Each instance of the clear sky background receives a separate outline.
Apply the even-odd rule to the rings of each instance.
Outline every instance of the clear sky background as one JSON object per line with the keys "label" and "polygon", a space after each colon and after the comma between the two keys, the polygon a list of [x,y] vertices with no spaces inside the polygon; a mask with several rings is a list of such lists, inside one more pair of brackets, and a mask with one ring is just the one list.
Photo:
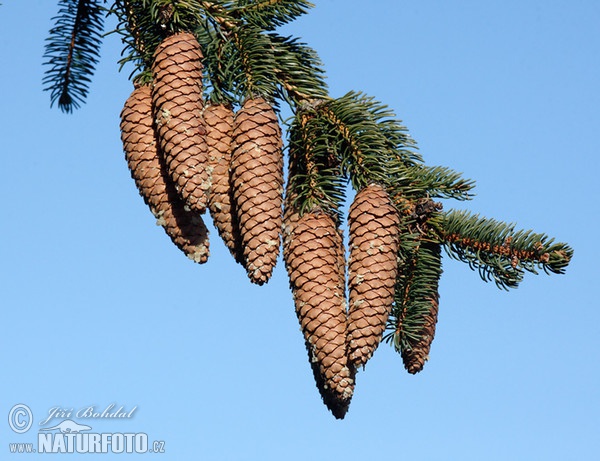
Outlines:
{"label": "clear sky background", "polygon": [[[40,455],[10,455],[8,442],[32,442],[50,407],[137,407],[131,420],[88,422],[98,432],[146,432],[152,440],[165,440],[166,454],[149,456],[166,460],[367,460],[592,460],[600,453],[600,304],[597,297],[598,265],[600,114],[600,2],[593,0],[390,1],[321,0],[313,11],[284,29],[318,50],[327,71],[331,94],[338,97],[350,90],[362,90],[388,104],[407,125],[428,164],[449,166],[478,181],[473,202],[444,204],[446,209],[456,206],[548,234],[575,247],[575,256],[565,276],[527,275],[520,288],[506,293],[483,281],[465,265],[445,257],[439,323],[429,362],[417,377],[405,373],[400,357],[384,343],[360,375],[347,419],[337,422],[322,404],[312,376],[281,260],[268,286],[252,286],[241,267],[235,264],[213,229],[210,261],[202,267],[189,262],[169,241],[139,197],[124,160],[119,133],[119,112],[132,89],[127,70],[119,73],[117,63],[122,46],[117,36],[107,36],[87,104],[70,116],[49,107],[49,94],[42,91],[44,41],[58,7],[53,0],[8,0],[0,8],[0,149],[2,210],[0,214],[0,459],[38,459]],[[14,434],[6,423],[9,410],[17,403],[27,404],[34,412],[34,428],[27,434]],[[86,455],[85,459],[114,459],[109,455]],[[54,455],[59,459],[78,459],[76,455]]]}

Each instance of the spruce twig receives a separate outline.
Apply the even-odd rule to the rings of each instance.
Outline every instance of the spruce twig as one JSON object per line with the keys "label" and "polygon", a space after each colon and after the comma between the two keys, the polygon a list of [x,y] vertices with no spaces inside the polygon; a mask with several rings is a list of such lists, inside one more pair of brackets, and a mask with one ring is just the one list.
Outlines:
{"label": "spruce twig", "polygon": [[500,289],[516,288],[522,279],[525,271],[537,274],[539,268],[548,273],[563,274],[573,255],[573,249],[565,243],[556,243],[545,234],[522,230],[515,231],[515,224],[502,223],[494,219],[484,218],[465,211],[450,211],[442,216],[439,226],[440,235],[444,242],[445,249],[450,256],[467,263],[472,269],[477,270],[484,281],[494,281]]}
{"label": "spruce twig", "polygon": [[58,14],[53,19],[56,25],[50,30],[44,53],[45,65],[50,67],[46,72],[43,80],[44,90],[51,92],[51,106],[58,101],[58,106],[63,112],[70,113],[84,102],[87,96],[90,82],[99,58],[99,52],[104,24],[104,10],[100,0],[60,0]]}

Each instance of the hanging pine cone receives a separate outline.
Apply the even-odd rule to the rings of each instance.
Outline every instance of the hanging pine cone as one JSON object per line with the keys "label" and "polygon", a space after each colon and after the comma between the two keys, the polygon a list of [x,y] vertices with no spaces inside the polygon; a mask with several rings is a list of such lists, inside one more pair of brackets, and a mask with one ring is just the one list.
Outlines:
{"label": "hanging pine cone", "polygon": [[212,173],[211,189],[209,196],[209,209],[215,225],[222,239],[236,261],[244,265],[242,248],[237,217],[233,204],[230,183],[230,169],[232,150],[232,138],[234,114],[230,106],[219,104],[217,105],[207,105],[204,110],[204,120],[207,132],[206,141],[208,148],[208,160]]}
{"label": "hanging pine cone", "polygon": [[158,151],[152,119],[151,98],[150,86],[140,86],[134,90],[127,100],[121,113],[121,136],[127,162],[140,194],[160,224],[176,246],[195,262],[202,263],[207,261],[209,254],[208,230],[199,214],[186,210],[184,203],[177,193]]}
{"label": "hanging pine cone", "polygon": [[[418,292],[420,296],[406,306],[404,317],[400,319],[402,336],[399,342],[404,366],[409,373],[415,374],[421,371],[429,357],[430,348],[434,339],[438,317],[439,301],[439,293],[438,289],[439,279],[442,272],[441,265],[441,247],[439,243],[422,241],[417,251],[415,272],[422,273],[422,277],[427,279],[428,283],[418,282],[413,282],[410,291]],[[414,287],[418,283],[420,287]]]}
{"label": "hanging pine cone", "polygon": [[281,132],[276,115],[269,103],[262,98],[247,99],[236,115],[234,123],[231,171],[232,190],[235,207],[237,213],[247,273],[252,282],[261,285],[268,281],[276,262],[279,251],[282,216],[283,165]]}
{"label": "hanging pine cone", "polygon": [[202,96],[202,53],[199,43],[191,33],[177,33],[166,38],[156,49],[152,70],[154,81],[153,96],[154,113],[159,143],[166,160],[166,165],[178,191],[188,206],[193,210],[203,213],[207,206],[210,183],[210,171],[208,167],[207,146],[204,137],[206,132],[202,118],[203,101]]}
{"label": "hanging pine cone", "polygon": [[397,262],[399,216],[389,196],[383,187],[373,184],[364,188],[357,193],[349,211],[349,239],[350,253],[348,266],[349,274],[349,298],[348,333],[350,358],[356,367],[364,366],[381,341],[394,300],[394,289],[398,267]]}
{"label": "hanging pine cone", "polygon": [[295,302],[296,310],[305,339],[311,365],[317,385],[324,402],[337,419],[345,416],[353,394],[355,371],[348,359],[346,339],[346,310],[344,274],[339,262],[343,259],[343,244],[341,236],[333,220],[327,214],[317,212],[307,213],[300,218],[298,214],[290,211],[286,213],[284,257]]}
{"label": "hanging pine cone", "polygon": [[422,328],[418,335],[418,340],[409,348],[403,349],[401,354],[405,368],[409,373],[414,374],[422,371],[425,363],[428,359],[432,342],[434,338],[438,315],[439,301],[436,297],[436,299],[429,299],[430,305],[430,310],[427,315],[423,318],[423,323]]}

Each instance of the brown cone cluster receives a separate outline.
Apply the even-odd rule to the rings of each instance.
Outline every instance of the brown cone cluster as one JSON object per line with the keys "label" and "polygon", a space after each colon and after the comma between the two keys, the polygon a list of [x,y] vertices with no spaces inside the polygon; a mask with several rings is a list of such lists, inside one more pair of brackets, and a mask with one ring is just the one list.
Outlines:
{"label": "brown cone cluster", "polygon": [[206,132],[202,118],[203,101],[202,88],[202,54],[200,46],[195,37],[190,33],[182,32],[169,36],[156,49],[152,70],[154,83],[152,96],[157,135],[161,149],[164,154],[169,173],[173,179],[177,190],[190,208],[201,213],[205,211],[208,203],[208,193],[210,186],[210,173],[205,136]]}
{"label": "brown cone cluster", "polygon": [[231,183],[234,205],[238,219],[245,265],[249,277],[252,282],[261,285],[269,280],[279,252],[282,214],[283,168],[281,132],[275,112],[269,103],[263,98],[247,99],[235,116],[233,135],[233,145],[231,165]]}
{"label": "brown cone cluster", "polygon": [[209,255],[208,231],[200,215],[187,210],[182,199],[178,195],[162,160],[156,141],[152,118],[152,101],[150,86],[140,86],[134,90],[127,100],[121,113],[121,136],[127,162],[140,194],[160,224],[176,246],[195,262],[205,263]]}
{"label": "brown cone cluster", "polygon": [[354,367],[348,360],[346,336],[347,330],[344,271],[340,262],[343,258],[343,245],[342,238],[333,219],[325,213],[317,212],[306,213],[301,218],[297,213],[289,212],[286,216],[284,243],[284,256],[296,307],[296,311],[306,343],[316,382],[324,402],[336,418],[343,418],[347,411],[353,394],[355,373]]}
{"label": "brown cone cluster", "polygon": [[380,343],[392,308],[397,271],[398,236],[399,216],[389,196],[383,187],[374,184],[365,187],[357,193],[349,211],[349,242],[350,252],[348,265],[349,279],[349,302],[348,325],[349,356],[356,367],[364,366]]}
{"label": "brown cone cluster", "polygon": [[230,172],[234,115],[233,111],[230,106],[222,104],[204,106],[204,119],[206,130],[206,141],[208,149],[208,163],[212,172],[212,178],[209,199],[209,209],[215,225],[223,241],[237,262],[243,263],[243,252],[236,211],[233,207],[230,184]]}
{"label": "brown cone cluster", "polygon": [[[122,126],[124,143],[127,153],[146,149],[135,145],[131,133],[142,132],[153,139],[156,158],[164,172],[162,177],[168,199],[163,198],[162,205],[168,202],[173,208],[168,212],[176,218],[167,219],[167,212],[155,207],[162,223],[165,219],[171,236],[175,231],[173,222],[177,221],[181,231],[188,225],[178,210],[193,212],[195,230],[205,228],[200,216],[208,207],[221,237],[235,259],[245,267],[252,282],[262,285],[270,279],[279,252],[282,216],[283,165],[281,132],[275,111],[263,97],[248,98],[236,115],[230,105],[211,104],[204,108],[202,81],[202,50],[193,33],[180,32],[167,37],[156,49],[152,67],[153,85],[143,90],[145,96],[150,92],[150,102],[144,101],[147,119],[141,122],[128,115]],[[135,160],[129,160],[130,168],[139,168]],[[186,244],[179,239],[175,243],[183,249]],[[125,112],[129,113],[132,102],[128,101]],[[205,260],[204,256],[192,256],[198,260]],[[133,177],[142,177],[136,172]]]}
{"label": "brown cone cluster", "polygon": [[[258,96],[248,98],[236,114],[228,104],[204,104],[202,92],[202,51],[195,37],[189,33],[176,33],[164,40],[156,50],[152,67],[153,85],[137,87],[126,102],[121,115],[121,134],[127,162],[140,193],[173,242],[192,260],[201,264],[209,258],[208,232],[200,215],[208,208],[221,237],[235,259],[244,266],[251,281],[260,285],[268,281],[276,264],[283,232],[283,254],[297,313],[316,383],[324,402],[337,419],[345,416],[354,392],[356,369],[366,364],[381,341],[392,306],[398,269],[399,215],[384,187],[372,183],[358,192],[350,208],[348,217],[350,254],[348,264],[349,307],[346,300],[346,262],[342,234],[333,218],[319,209],[300,215],[293,205],[293,197],[287,196],[285,213],[282,217],[283,187],[282,137],[276,113],[268,101]],[[421,335],[401,355],[409,373],[420,372],[428,355],[437,319],[438,297],[431,299],[431,310],[424,320]]]}

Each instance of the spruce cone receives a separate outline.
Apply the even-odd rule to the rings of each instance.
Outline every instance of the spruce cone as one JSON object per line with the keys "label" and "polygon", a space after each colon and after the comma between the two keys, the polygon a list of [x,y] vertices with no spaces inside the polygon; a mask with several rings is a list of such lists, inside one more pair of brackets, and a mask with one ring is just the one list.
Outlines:
{"label": "spruce cone", "polygon": [[[426,286],[428,291],[419,299],[407,308],[404,317],[401,321],[406,325],[411,325],[411,335],[405,333],[400,342],[402,344],[401,353],[404,365],[409,373],[415,374],[421,371],[429,357],[430,348],[434,338],[438,316],[439,302],[439,293],[438,289],[441,272],[441,244],[432,242],[422,241],[417,253],[416,270],[428,279],[428,283],[418,288],[412,287],[422,293]],[[403,330],[407,330],[406,326]]]}
{"label": "spruce cone", "polygon": [[432,342],[434,338],[438,315],[439,300],[437,296],[435,299],[429,299],[431,306],[430,310],[423,320],[423,324],[422,329],[419,333],[419,340],[409,349],[403,349],[401,354],[405,368],[410,374],[415,374],[423,370],[424,365],[428,358]]}
{"label": "spruce cone", "polygon": [[221,104],[206,106],[204,110],[204,120],[207,132],[206,141],[208,148],[208,161],[212,171],[211,189],[209,196],[209,209],[215,225],[222,239],[236,261],[244,265],[242,248],[237,217],[233,204],[230,183],[230,172],[232,141],[233,122],[234,116],[231,107]]}
{"label": "spruce cone", "polygon": [[208,232],[200,215],[187,210],[182,200],[177,193],[158,150],[153,127],[151,107],[151,91],[149,86],[142,86],[135,89],[127,100],[121,113],[121,136],[127,162],[140,194],[160,224],[176,246],[195,262],[202,263],[206,262],[209,256],[208,241]]}
{"label": "spruce cone", "polygon": [[247,273],[252,282],[261,285],[268,281],[276,262],[279,251],[282,216],[283,165],[281,132],[274,109],[263,98],[247,99],[235,116],[233,136],[233,148],[231,168],[232,191],[238,219]]}
{"label": "spruce cone", "polygon": [[395,282],[398,268],[397,259],[399,231],[399,216],[388,194],[381,186],[372,184],[358,192],[349,210],[349,244],[350,248],[349,265],[349,298],[348,335],[350,359],[357,367],[365,365],[381,341],[393,303]]}
{"label": "spruce cone", "polygon": [[344,284],[344,273],[340,269],[340,261],[343,256],[343,244],[341,236],[333,220],[326,214],[317,212],[307,213],[299,219],[295,212],[286,213],[284,256],[296,307],[296,311],[305,339],[310,361],[318,388],[324,402],[336,418],[341,419],[345,416],[353,394],[355,370],[348,360],[346,341],[346,308]]}
{"label": "spruce cone", "polygon": [[152,94],[157,132],[160,147],[165,157],[167,167],[178,191],[188,206],[193,210],[203,213],[207,206],[210,183],[210,171],[208,167],[207,146],[204,137],[206,132],[202,118],[203,101],[202,96],[202,68],[201,60],[203,56],[199,44],[191,33],[177,33],[165,39],[156,49],[152,71],[154,80],[154,86]]}

